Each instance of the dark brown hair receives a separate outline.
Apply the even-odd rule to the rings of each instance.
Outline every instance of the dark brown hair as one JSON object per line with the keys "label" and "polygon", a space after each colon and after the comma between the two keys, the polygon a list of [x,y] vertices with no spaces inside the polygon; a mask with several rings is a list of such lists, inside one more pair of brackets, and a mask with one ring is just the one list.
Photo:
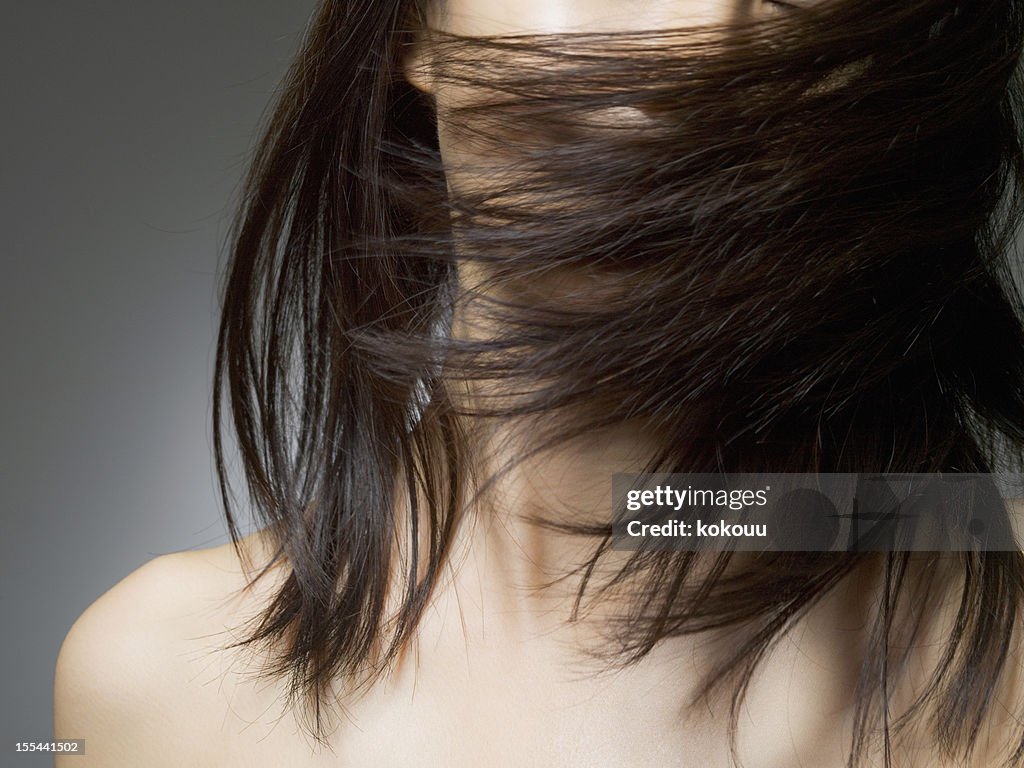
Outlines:
{"label": "dark brown hair", "polygon": [[[1019,0],[827,0],[752,23],[734,22],[718,30],[468,38],[432,33],[428,57],[435,80],[476,95],[442,118],[485,162],[486,188],[448,189],[439,153],[435,106],[402,77],[402,53],[422,31],[423,6],[396,0],[323,2],[255,155],[233,236],[217,352],[214,407],[216,463],[230,532],[238,540],[221,434],[225,394],[256,518],[272,536],[290,574],[244,640],[277,648],[270,674],[290,676],[292,702],[313,704],[315,734],[322,734],[321,705],[333,679],[374,680],[415,631],[467,502],[474,465],[468,419],[533,418],[533,454],[627,419],[645,423],[661,446],[645,469],[667,472],[987,472],[1018,463],[1024,450],[1024,332],[1007,259],[1021,215],[1024,172],[1019,72],[1024,10]],[[639,550],[621,571],[597,584],[596,565],[610,546],[607,526],[567,526],[595,539],[593,560],[577,572],[581,602],[611,585],[630,590],[633,606],[616,626],[615,656],[625,663],[641,658],[666,637],[734,626],[741,641],[707,677],[705,691],[733,681],[733,718],[755,668],[780,636],[870,554],[769,553],[725,579],[728,552],[704,568],[694,553]],[[887,704],[900,659],[890,643],[912,582],[909,554],[882,555],[885,596],[862,669],[851,765],[861,758],[876,717],[888,733],[928,714],[940,749],[952,757],[970,754],[1002,673],[1024,593],[1024,560],[1019,552],[956,552],[962,597],[953,633],[924,693],[901,719],[890,723]],[[490,339],[454,339],[446,330],[455,310],[471,299],[493,321]],[[517,298],[517,286],[561,274],[586,275],[593,292]],[[479,296],[457,282],[457,264],[478,260],[489,283]],[[489,382],[497,396],[466,403],[451,388],[460,378]],[[394,584],[395,541],[406,542],[405,583]],[[413,504],[408,519],[394,514],[399,493]]]}

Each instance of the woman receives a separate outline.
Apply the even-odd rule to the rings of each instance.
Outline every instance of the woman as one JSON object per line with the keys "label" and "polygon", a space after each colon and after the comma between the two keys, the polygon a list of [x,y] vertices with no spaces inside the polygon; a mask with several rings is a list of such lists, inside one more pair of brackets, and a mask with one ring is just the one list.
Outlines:
{"label": "woman", "polygon": [[1015,75],[1024,29],[1020,2],[887,1],[610,3],[365,0],[323,3],[256,156],[233,239],[218,349],[215,422],[225,390],[260,533],[238,537],[219,428],[215,445],[233,547],[159,557],[99,599],[70,631],[57,666],[56,736],[85,739],[94,765],[426,765],[977,766],[1021,762],[1019,624],[1024,568],[1020,551],[703,553],[613,548],[606,501],[613,472],[989,472],[1018,465],[1024,448],[1024,337],[1005,259],[1021,212],[1021,121]]}

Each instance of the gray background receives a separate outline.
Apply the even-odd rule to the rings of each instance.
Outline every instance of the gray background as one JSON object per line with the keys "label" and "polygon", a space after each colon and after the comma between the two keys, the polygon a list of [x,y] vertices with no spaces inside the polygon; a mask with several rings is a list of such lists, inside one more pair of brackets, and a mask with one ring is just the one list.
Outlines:
{"label": "gray background", "polygon": [[227,540],[214,486],[208,421],[216,307],[216,274],[227,221],[256,128],[299,41],[313,4],[310,0],[270,0],[46,2],[7,3],[0,49],[0,132],[4,154],[0,182],[3,267],[2,438],[0,460],[0,766],[53,764],[51,755],[16,755],[13,742],[52,738],[51,701],[54,663],[62,639],[76,617],[109,587],[156,554],[217,544]]}

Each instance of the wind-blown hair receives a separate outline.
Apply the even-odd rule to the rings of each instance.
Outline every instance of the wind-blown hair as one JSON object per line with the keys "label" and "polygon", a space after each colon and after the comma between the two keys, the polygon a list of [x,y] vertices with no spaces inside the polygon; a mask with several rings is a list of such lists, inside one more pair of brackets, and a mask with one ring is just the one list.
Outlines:
{"label": "wind-blown hair", "polygon": [[[276,648],[270,674],[290,677],[290,702],[310,704],[318,737],[332,680],[374,680],[413,636],[470,497],[495,478],[474,483],[473,440],[465,418],[532,420],[530,455],[627,419],[645,424],[660,446],[644,469],[665,472],[990,472],[1019,462],[1024,449],[1024,332],[1008,257],[1021,216],[1024,163],[1019,65],[1024,29],[1020,0],[829,0],[716,30],[467,38],[431,32],[427,57],[437,84],[468,96],[442,118],[465,153],[463,177],[487,183],[446,186],[433,100],[405,80],[401,61],[427,16],[417,1],[326,0],[318,12],[257,149],[233,234],[217,350],[214,403],[216,465],[231,537],[238,542],[221,431],[227,414],[235,431],[253,510],[288,566],[288,578],[243,642]],[[625,664],[640,659],[664,638],[734,626],[738,642],[707,675],[704,692],[732,682],[732,722],[755,668],[787,630],[858,566],[877,558],[884,594],[862,668],[850,765],[864,757],[873,723],[882,722],[887,763],[890,733],[926,718],[946,756],[970,755],[1006,664],[1024,593],[1024,559],[1019,552],[960,552],[952,554],[961,599],[952,635],[923,693],[901,717],[890,719],[888,701],[905,657],[891,640],[901,627],[912,584],[938,569],[915,571],[908,553],[767,553],[737,573],[731,555],[639,550],[611,578],[596,578],[610,542],[608,527],[545,523],[594,537],[594,558],[578,571],[580,612],[612,586],[633,596],[610,653]],[[489,338],[453,339],[447,330],[454,311],[468,301],[493,321]],[[456,281],[458,263],[478,262],[488,284],[479,295]],[[518,291],[567,276],[585,277],[587,290]],[[475,379],[496,396],[463,402],[452,384]],[[396,498],[408,494],[409,516],[395,514]],[[1012,760],[1024,759],[1024,733]]]}

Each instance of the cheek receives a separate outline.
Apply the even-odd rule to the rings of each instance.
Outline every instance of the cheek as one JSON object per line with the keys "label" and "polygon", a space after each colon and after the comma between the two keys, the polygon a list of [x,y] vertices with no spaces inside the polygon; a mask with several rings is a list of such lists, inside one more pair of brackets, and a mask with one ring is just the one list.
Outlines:
{"label": "cheek", "polygon": [[484,191],[487,187],[489,178],[492,186],[495,182],[493,174],[497,169],[492,167],[489,173],[486,163],[487,158],[493,156],[493,152],[477,138],[463,130],[459,130],[445,114],[448,105],[444,103],[450,89],[442,89],[437,99],[438,109],[438,141],[449,189],[452,193],[461,194]]}

